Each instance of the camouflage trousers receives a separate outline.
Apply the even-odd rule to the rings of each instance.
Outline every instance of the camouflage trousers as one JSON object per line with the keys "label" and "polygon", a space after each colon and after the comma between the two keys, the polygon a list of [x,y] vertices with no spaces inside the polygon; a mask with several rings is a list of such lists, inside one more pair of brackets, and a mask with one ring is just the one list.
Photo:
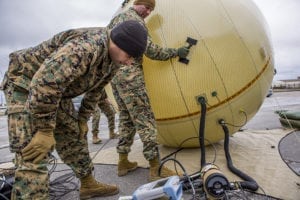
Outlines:
{"label": "camouflage trousers", "polygon": [[139,134],[140,138],[143,143],[143,154],[146,160],[150,160],[158,156],[157,143],[157,132],[155,119],[150,104],[149,98],[146,91],[145,84],[143,80],[143,75],[136,77],[136,79],[129,81],[125,81],[115,84],[116,83],[111,83],[113,89],[113,93],[117,103],[120,112],[119,117],[119,142],[117,146],[117,152],[120,153],[127,153],[127,154],[131,151],[131,147],[134,141],[134,137],[136,133]]}
{"label": "camouflage trousers", "polygon": [[112,105],[107,101],[103,100],[103,101],[101,100],[98,104],[98,106],[96,106],[95,111],[93,114],[92,123],[92,131],[93,135],[97,135],[99,132],[99,124],[101,116],[101,110],[107,118],[108,122],[108,126],[109,130],[114,130],[115,128],[115,113],[116,113]]}
{"label": "camouflage trousers", "polygon": [[[16,168],[15,173],[15,182],[13,186],[12,197],[10,198],[14,200],[29,199],[36,199],[43,200],[49,199],[49,176],[47,167],[50,154],[46,157],[38,164],[34,164],[30,161],[24,161],[22,157],[21,150],[29,143],[35,132],[33,125],[31,116],[25,105],[27,100],[28,92],[25,90],[16,86],[11,83],[7,83],[4,88],[4,90],[8,111],[8,129],[10,148],[11,152],[15,153],[15,164]],[[85,176],[92,173],[93,165],[88,150],[87,139],[81,140],[79,138],[79,129],[75,111],[72,101],[68,99],[66,100],[62,100],[57,112],[56,129],[54,130],[54,134],[56,142],[56,148],[57,152],[64,163],[71,167],[78,178]]]}

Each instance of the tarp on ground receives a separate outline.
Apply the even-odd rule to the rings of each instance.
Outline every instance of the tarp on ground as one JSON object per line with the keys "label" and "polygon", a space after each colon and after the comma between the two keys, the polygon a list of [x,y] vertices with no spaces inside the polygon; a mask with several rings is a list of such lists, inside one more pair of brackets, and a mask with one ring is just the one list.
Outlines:
{"label": "tarp on ground", "polygon": [[[284,136],[293,131],[290,129],[276,129],[274,130],[247,130],[234,134],[230,139],[230,145],[229,147],[231,156],[234,166],[242,171],[256,180],[260,187],[264,190],[267,195],[288,200],[295,200],[300,198],[300,179],[285,163],[282,159],[278,150],[278,146],[279,142]],[[215,163],[230,181],[240,181],[241,179],[228,170],[225,156],[223,148],[223,140],[218,143],[214,144],[216,152],[212,146],[208,146],[206,149],[206,161],[211,162],[216,159]],[[176,154],[176,158],[184,167],[189,174],[196,172],[200,170],[200,148],[194,148],[192,149],[185,149]],[[92,154],[94,163],[109,164],[117,164],[118,158],[115,147],[106,149],[97,154]],[[142,143],[138,138],[132,147],[132,151],[129,155],[129,159],[132,161],[137,161],[140,167],[148,167],[148,163],[144,158],[142,152]],[[161,146],[161,158],[175,151],[176,149]],[[170,161],[165,164],[170,168],[174,170],[174,163]],[[262,193],[261,189],[258,193]]]}
{"label": "tarp on ground", "polygon": [[[282,159],[279,152],[278,146],[282,138],[294,131],[290,129],[276,129],[274,130],[247,130],[234,134],[230,139],[230,145],[229,147],[231,156],[234,166],[256,180],[256,181],[266,194],[275,197],[287,200],[295,200],[300,198],[300,177],[290,169]],[[206,147],[206,161],[211,162],[216,159],[215,163],[229,180],[230,181],[240,181],[241,179],[228,170],[225,156],[223,142],[221,141],[218,143],[214,144],[214,148],[211,146]],[[176,154],[176,159],[183,165],[189,175],[200,170],[200,148],[194,148],[192,149],[185,149]],[[114,146],[97,152],[92,152],[91,155],[94,163],[101,164],[111,164],[116,165],[118,161],[118,155]],[[129,159],[132,161],[138,161],[139,167],[148,168],[148,163],[144,158],[142,152],[142,143],[138,138],[132,147],[132,151],[129,155]],[[161,157],[168,155],[176,150],[176,149],[160,146]],[[1,167],[6,168],[12,167],[12,163],[1,164]],[[169,168],[174,169],[174,163],[170,162],[165,163]],[[299,151],[300,145],[296,146],[295,151]],[[110,142],[117,143],[117,140],[110,140]],[[295,138],[295,140],[300,140],[299,135]],[[260,189],[259,193],[263,193]],[[300,162],[300,157],[297,162]]]}

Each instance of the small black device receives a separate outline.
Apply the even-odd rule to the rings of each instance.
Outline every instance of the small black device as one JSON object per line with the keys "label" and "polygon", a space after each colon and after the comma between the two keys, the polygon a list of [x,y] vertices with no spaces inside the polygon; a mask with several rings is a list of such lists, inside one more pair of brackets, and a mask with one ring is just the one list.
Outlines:
{"label": "small black device", "polygon": [[[197,44],[197,40],[189,37],[187,37],[186,43],[188,43],[188,44],[187,48],[190,49],[191,47],[192,46]],[[188,64],[189,62],[190,61],[186,58],[179,58],[179,62],[181,62],[185,64]]]}
{"label": "small black device", "polygon": [[202,170],[201,169],[202,174],[204,190],[209,198],[212,199],[220,199],[224,197],[225,195],[225,191],[230,189],[230,184],[228,180],[219,169],[216,165],[212,164],[206,164],[208,165],[204,166]]}

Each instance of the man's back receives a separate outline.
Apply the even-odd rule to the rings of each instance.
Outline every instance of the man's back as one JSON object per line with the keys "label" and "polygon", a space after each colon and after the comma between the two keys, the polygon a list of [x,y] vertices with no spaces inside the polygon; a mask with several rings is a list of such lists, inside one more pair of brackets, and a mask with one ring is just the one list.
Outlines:
{"label": "man's back", "polygon": [[102,28],[81,28],[77,29],[72,29],[65,31],[61,32],[57,34],[51,38],[41,43],[36,46],[25,49],[20,50],[13,52],[9,55],[10,59],[10,65],[7,72],[8,78],[14,82],[17,85],[27,90],[29,86],[31,80],[35,73],[37,72],[44,61],[65,44],[74,39],[81,37],[85,34],[90,33],[94,33],[100,30]]}

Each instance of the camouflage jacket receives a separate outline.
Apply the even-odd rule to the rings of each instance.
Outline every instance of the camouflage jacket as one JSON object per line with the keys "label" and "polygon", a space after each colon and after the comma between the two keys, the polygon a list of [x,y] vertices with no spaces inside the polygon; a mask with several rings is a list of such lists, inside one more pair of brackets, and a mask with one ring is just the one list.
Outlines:
{"label": "camouflage jacket", "polygon": [[113,64],[108,53],[108,32],[106,28],[84,28],[80,29],[74,29],[62,32],[56,35],[52,38],[34,47],[17,51],[10,54],[10,62],[7,74],[8,81],[10,81],[17,86],[24,89],[29,92],[28,102],[27,106],[33,118],[40,129],[54,129],[55,125],[56,112],[60,101],[63,99],[70,99],[79,95],[85,92],[85,96],[82,102],[79,112],[79,116],[84,119],[88,119],[100,97],[102,89],[111,79],[118,69],[118,66]]}
{"label": "camouflage jacket", "polygon": [[[151,59],[156,60],[167,60],[174,57],[178,56],[177,49],[173,48],[163,48],[158,45],[153,43],[151,37],[148,33],[147,47],[145,52],[144,55]],[[112,83],[116,84],[117,83],[126,80],[130,79],[135,76],[134,71],[134,69],[137,69],[137,74],[140,74],[142,70],[137,68],[142,68],[142,64],[143,60],[142,56],[140,57],[135,59],[132,65],[130,66],[122,66],[113,79]],[[108,25],[108,28],[111,29],[117,25],[124,21],[131,20],[135,20],[139,21],[147,30],[144,19],[138,15],[138,13],[131,7],[125,11],[120,13],[114,17]]]}

